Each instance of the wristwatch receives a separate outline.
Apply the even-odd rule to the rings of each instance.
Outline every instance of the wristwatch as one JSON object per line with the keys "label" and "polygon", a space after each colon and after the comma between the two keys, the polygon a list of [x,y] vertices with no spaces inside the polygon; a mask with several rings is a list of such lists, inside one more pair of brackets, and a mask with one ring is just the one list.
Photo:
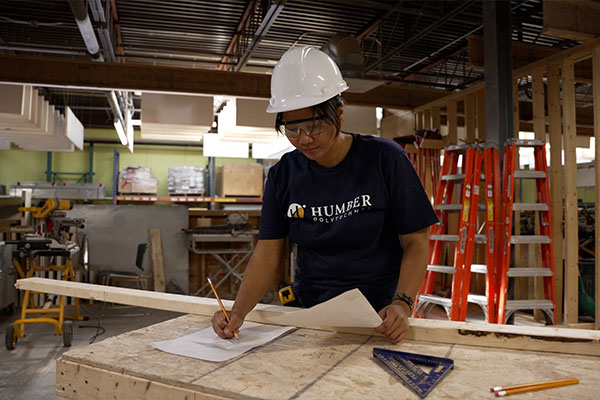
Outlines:
{"label": "wristwatch", "polygon": [[412,313],[414,302],[412,298],[405,293],[403,292],[401,293],[396,293],[392,299],[392,302],[396,301],[394,300],[399,300],[407,304],[409,307],[410,312]]}

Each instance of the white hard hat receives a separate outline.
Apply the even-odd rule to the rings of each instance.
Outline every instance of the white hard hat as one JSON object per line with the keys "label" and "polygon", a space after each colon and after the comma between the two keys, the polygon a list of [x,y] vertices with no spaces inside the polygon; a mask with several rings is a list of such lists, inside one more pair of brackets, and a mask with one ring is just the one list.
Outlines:
{"label": "white hard hat", "polygon": [[271,97],[267,109],[268,113],[284,112],[312,106],[322,103],[338,95],[349,88],[347,84],[343,79],[340,70],[333,60],[325,53],[313,47],[298,47],[289,50],[284,54],[274,68],[271,79]]}

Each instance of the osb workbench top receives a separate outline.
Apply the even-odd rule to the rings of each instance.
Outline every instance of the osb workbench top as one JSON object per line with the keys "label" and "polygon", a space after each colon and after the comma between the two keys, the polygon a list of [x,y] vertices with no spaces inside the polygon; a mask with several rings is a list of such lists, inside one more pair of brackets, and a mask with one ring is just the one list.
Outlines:
{"label": "osb workbench top", "polygon": [[101,342],[65,353],[57,362],[57,395],[76,399],[291,399],[418,399],[416,395],[405,387],[372,356],[372,347],[384,347],[397,350],[452,358],[454,362],[454,370],[429,394],[428,399],[495,399],[489,388],[493,386],[576,377],[581,381],[576,385],[517,395],[522,399],[598,399],[597,385],[600,378],[600,357],[522,351],[409,341],[393,346],[378,337],[304,329],[299,329],[227,362],[215,363],[165,353],[151,347],[151,342],[176,338],[210,326],[210,317],[186,315],[162,323],[107,339]]}

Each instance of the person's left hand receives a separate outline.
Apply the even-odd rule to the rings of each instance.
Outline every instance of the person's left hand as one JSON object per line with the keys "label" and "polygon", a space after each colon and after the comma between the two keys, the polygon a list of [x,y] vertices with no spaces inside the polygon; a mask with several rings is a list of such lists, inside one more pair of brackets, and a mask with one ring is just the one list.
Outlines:
{"label": "person's left hand", "polygon": [[410,310],[407,304],[401,302],[397,302],[389,305],[380,310],[378,314],[383,319],[383,323],[379,327],[375,328],[375,332],[383,334],[390,343],[395,344],[399,343],[404,337],[409,327],[409,322],[408,318],[410,314]]}

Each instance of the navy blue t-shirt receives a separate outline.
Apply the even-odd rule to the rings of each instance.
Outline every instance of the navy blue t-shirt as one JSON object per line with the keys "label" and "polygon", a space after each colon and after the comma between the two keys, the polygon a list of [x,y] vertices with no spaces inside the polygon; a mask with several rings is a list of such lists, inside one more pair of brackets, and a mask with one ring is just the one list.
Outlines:
{"label": "navy blue t-shirt", "polygon": [[377,311],[391,303],[397,286],[403,250],[398,236],[419,231],[438,221],[420,181],[404,150],[391,140],[362,135],[352,134],[352,144],[346,157],[335,167],[326,168],[307,158],[298,149],[286,154],[270,169],[263,199],[259,239],[279,239],[287,237],[299,246],[294,281],[294,292],[308,308],[357,287]]}

